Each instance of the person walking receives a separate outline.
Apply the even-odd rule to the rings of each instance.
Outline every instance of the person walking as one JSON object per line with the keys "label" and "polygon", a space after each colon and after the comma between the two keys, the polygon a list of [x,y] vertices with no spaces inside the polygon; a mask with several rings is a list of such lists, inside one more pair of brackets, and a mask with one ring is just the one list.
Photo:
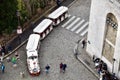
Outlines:
{"label": "person walking", "polygon": [[61,5],[61,1],[60,0],[56,0],[57,6],[60,7]]}
{"label": "person walking", "polygon": [[85,48],[86,43],[85,38],[82,42],[82,48]]}
{"label": "person walking", "polygon": [[11,60],[13,64],[16,64],[17,59],[15,58],[17,57],[12,57],[12,60]]}
{"label": "person walking", "polygon": [[15,54],[17,61],[19,59],[19,55],[17,50],[15,53]]}
{"label": "person walking", "polygon": [[9,44],[7,47],[7,51],[9,54],[12,50],[12,48]]}
{"label": "person walking", "polygon": [[67,66],[67,64],[63,64],[63,68],[61,69],[63,69],[63,73],[65,73]]}
{"label": "person walking", "polygon": [[10,57],[5,58],[7,59],[7,62],[10,62],[11,61]]}
{"label": "person walking", "polygon": [[5,67],[5,65],[3,63],[1,66],[2,73],[4,73]]}
{"label": "person walking", "polygon": [[62,70],[63,68],[63,63],[62,62],[59,64],[60,68],[60,72],[64,71]]}
{"label": "person walking", "polygon": [[2,48],[1,52],[2,50],[2,56],[4,54],[5,56],[6,50],[6,49],[4,45],[3,44]]}
{"label": "person walking", "polygon": [[50,66],[47,64],[45,68],[45,71],[47,75],[49,72]]}

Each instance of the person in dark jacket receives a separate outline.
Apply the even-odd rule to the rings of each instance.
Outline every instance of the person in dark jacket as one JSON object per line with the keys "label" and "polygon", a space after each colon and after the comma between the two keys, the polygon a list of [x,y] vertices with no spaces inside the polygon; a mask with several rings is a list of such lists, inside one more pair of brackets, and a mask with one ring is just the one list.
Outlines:
{"label": "person in dark jacket", "polygon": [[65,73],[67,66],[67,64],[63,64],[63,68],[61,69],[63,69],[63,73]]}
{"label": "person in dark jacket", "polygon": [[57,6],[60,7],[61,5],[61,1],[60,0],[56,0]]}
{"label": "person in dark jacket", "polygon": [[45,68],[46,74],[50,73],[49,72],[50,66],[47,64]]}
{"label": "person in dark jacket", "polygon": [[6,54],[4,53],[6,53],[6,49],[4,45],[2,47],[2,51],[1,49],[2,53]]}
{"label": "person in dark jacket", "polygon": [[86,42],[84,39],[82,42],[82,48],[85,48]]}

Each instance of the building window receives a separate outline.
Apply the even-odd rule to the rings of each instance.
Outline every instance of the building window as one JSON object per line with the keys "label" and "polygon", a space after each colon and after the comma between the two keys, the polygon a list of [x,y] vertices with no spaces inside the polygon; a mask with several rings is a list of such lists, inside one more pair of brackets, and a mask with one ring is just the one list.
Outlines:
{"label": "building window", "polygon": [[106,59],[112,63],[113,59],[112,61],[114,55],[115,45],[117,33],[118,26],[117,21],[115,17],[112,13],[109,13],[106,18],[106,24],[105,28],[106,26],[105,35],[103,47],[103,55]]}

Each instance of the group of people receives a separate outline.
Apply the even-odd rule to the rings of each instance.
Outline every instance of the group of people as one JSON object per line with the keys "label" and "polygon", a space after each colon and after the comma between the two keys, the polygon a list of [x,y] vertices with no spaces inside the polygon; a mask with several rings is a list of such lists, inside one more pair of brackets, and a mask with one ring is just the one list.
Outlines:
{"label": "group of people", "polygon": [[107,66],[108,65],[101,60],[99,59],[101,58],[93,58],[93,61],[95,65],[95,67],[97,71],[100,76],[100,80],[118,80],[116,76],[115,77],[115,73],[114,75],[109,72]]}
{"label": "group of people", "polygon": [[60,66],[60,72],[61,72],[65,73],[67,66],[67,64],[63,64],[62,61],[59,66]]}
{"label": "group of people", "polygon": [[[5,58],[7,59],[7,62],[12,62],[14,67],[15,65],[16,67],[16,62],[18,58],[19,60],[19,56],[17,52],[16,50],[15,55],[16,56],[11,58],[9,57]],[[3,74],[5,70],[5,66],[3,60],[2,61],[0,57],[0,69],[2,72]]]}
{"label": "group of people", "polygon": [[7,53],[10,53],[8,52],[12,51],[12,47],[9,45],[5,47],[5,45],[0,45],[0,55],[3,56]]}
{"label": "group of people", "polygon": [[[63,64],[62,61],[59,65],[60,71],[61,72],[65,73],[67,66],[67,64]],[[47,75],[48,74],[50,69],[50,65],[47,64],[45,67],[45,71]]]}

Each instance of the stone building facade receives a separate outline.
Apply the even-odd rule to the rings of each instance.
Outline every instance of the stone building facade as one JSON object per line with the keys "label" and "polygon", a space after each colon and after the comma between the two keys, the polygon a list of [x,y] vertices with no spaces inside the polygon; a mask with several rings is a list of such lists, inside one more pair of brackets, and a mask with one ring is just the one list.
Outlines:
{"label": "stone building facade", "polygon": [[116,74],[120,79],[120,0],[92,0],[91,7],[90,16],[89,25],[88,34],[88,38],[87,38],[89,42],[88,44],[87,42],[87,46],[86,50],[91,57],[94,55],[99,58],[103,60],[106,64],[107,63],[109,71],[112,72],[116,73]]}

